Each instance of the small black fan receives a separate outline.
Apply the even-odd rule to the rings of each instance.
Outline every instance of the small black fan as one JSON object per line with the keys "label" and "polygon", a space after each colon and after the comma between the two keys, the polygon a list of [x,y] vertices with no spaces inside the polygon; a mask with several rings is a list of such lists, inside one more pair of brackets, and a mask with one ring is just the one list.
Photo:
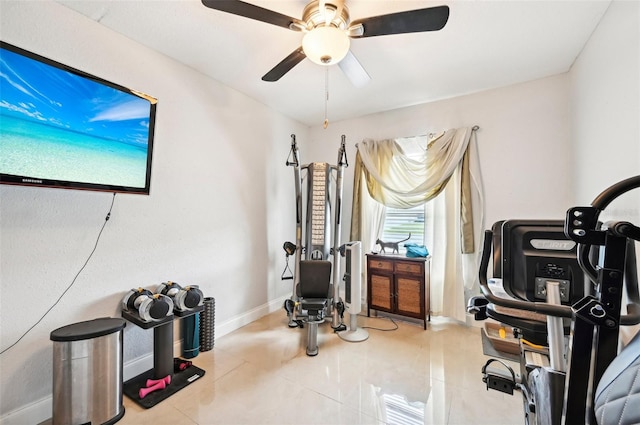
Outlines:
{"label": "small black fan", "polygon": [[305,33],[301,46],[294,51],[261,78],[265,81],[277,81],[305,58],[322,65],[338,64],[353,84],[359,86],[366,84],[370,77],[350,50],[350,39],[417,32],[436,31],[444,28],[449,16],[449,7],[445,5],[382,15],[351,21],[348,10],[344,0],[314,0],[307,4],[300,20],[283,14],[238,0],[201,0],[205,6],[217,10],[279,26],[292,30]]}

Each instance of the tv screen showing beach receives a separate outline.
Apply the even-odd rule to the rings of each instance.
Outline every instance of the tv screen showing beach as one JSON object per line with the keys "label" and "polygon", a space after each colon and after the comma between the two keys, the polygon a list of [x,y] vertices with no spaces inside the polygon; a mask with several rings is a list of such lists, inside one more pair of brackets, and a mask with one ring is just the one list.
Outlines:
{"label": "tv screen showing beach", "polygon": [[151,152],[155,109],[155,100],[85,73],[38,56],[2,42],[0,49],[0,171],[3,183],[24,184],[39,184],[48,186],[149,193]]}

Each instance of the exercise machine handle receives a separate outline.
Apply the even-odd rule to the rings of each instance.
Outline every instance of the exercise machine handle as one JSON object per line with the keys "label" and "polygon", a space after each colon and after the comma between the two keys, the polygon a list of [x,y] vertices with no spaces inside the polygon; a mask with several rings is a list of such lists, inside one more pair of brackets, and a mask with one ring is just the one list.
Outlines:
{"label": "exercise machine handle", "polygon": [[623,194],[629,191],[640,187],[640,175],[637,175],[618,182],[603,191],[592,201],[591,205],[601,211],[605,209],[611,202]]}
{"label": "exercise machine handle", "polygon": [[590,207],[576,207],[568,210],[565,222],[565,235],[578,243],[578,261],[583,270],[593,282],[598,282],[599,269],[592,263],[590,254],[593,245],[605,245],[607,236],[625,238],[627,239],[627,256],[624,270],[625,276],[625,287],[629,302],[627,306],[627,314],[620,317],[620,325],[632,325],[640,323],[640,300],[637,271],[635,260],[635,248],[633,240],[640,241],[640,227],[625,221],[608,222],[603,228],[598,220],[600,213],[612,202],[617,198],[627,192],[640,187],[640,174],[621,181],[604,190],[593,200]]}
{"label": "exercise machine handle", "polygon": [[299,167],[300,163],[298,155],[298,149],[295,134],[291,134],[291,149],[286,161],[286,166],[290,166]]}

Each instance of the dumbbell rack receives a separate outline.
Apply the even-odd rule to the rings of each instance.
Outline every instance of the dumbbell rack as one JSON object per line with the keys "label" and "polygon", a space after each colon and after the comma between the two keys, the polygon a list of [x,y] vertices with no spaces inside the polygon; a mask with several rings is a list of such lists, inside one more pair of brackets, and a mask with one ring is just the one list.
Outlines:
{"label": "dumbbell rack", "polygon": [[[154,329],[154,368],[147,371],[123,383],[123,393],[143,408],[150,408],[184,388],[204,375],[205,371],[193,365],[181,372],[174,373],[173,354],[174,318],[182,319],[202,311],[205,306],[199,306],[190,311],[182,312],[174,310],[174,314],[154,322],[143,321],[138,314],[123,310],[122,317],[143,329]],[[139,395],[139,390],[146,387],[146,379],[162,379],[168,375],[172,376],[171,383],[164,389],[153,392],[141,399]]]}

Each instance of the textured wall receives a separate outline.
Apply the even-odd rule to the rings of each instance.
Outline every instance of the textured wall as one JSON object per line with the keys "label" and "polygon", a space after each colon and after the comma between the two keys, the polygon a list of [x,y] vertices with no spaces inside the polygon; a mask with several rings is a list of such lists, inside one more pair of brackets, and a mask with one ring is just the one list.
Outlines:
{"label": "textured wall", "polygon": [[[304,134],[308,128],[186,67],[133,42],[54,2],[2,2],[0,30],[2,40],[103,78],[158,97],[158,106],[151,188],[151,196],[119,194],[95,254],[74,285],[55,308],[19,344],[0,356],[0,416],[51,396],[52,353],[49,332],[64,325],[103,316],[118,316],[120,300],[129,289],[140,286],[153,288],[166,280],[200,285],[206,295],[216,297],[216,322],[223,323],[290,293],[290,286],[279,281],[284,262],[281,247],[283,241],[294,237],[294,199],[289,170],[284,165],[292,133]],[[54,189],[0,186],[0,348],[5,349],[41,317],[73,279],[91,251],[110,204],[113,194]],[[128,324],[125,330],[125,363],[151,353],[152,333]]]}

